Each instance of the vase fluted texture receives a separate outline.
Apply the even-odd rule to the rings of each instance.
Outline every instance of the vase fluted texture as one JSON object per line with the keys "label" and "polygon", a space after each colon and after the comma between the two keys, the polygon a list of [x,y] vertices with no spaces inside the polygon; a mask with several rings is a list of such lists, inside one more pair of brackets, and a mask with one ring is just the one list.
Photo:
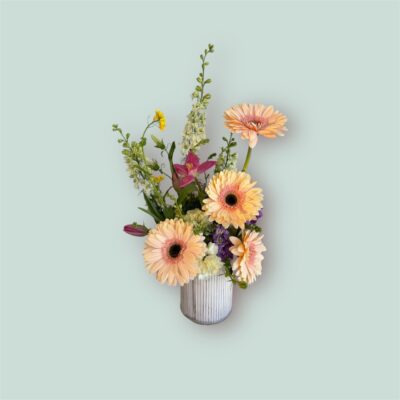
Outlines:
{"label": "vase fluted texture", "polygon": [[184,315],[195,323],[206,325],[216,324],[226,319],[229,315],[232,309],[233,283],[223,275],[209,277],[205,279],[198,279],[197,277],[193,280],[181,287],[181,310]]}

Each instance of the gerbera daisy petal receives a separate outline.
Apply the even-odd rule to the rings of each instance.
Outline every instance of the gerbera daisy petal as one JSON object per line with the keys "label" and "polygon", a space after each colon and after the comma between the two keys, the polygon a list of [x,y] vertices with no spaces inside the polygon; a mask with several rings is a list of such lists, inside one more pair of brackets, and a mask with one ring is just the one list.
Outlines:
{"label": "gerbera daisy petal", "polygon": [[249,146],[250,148],[254,148],[256,146],[258,139],[258,137],[256,133],[255,132],[247,131],[249,132],[248,136],[249,142]]}

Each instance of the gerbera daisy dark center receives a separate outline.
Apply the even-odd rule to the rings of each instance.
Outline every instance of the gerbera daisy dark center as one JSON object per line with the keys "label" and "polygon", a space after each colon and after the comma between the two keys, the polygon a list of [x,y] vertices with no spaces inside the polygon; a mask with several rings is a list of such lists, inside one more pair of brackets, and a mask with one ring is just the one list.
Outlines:
{"label": "gerbera daisy dark center", "polygon": [[232,194],[228,194],[225,198],[225,202],[230,206],[233,206],[237,204],[238,200],[235,194],[230,193]]}
{"label": "gerbera daisy dark center", "polygon": [[174,258],[178,257],[182,249],[181,245],[177,244],[173,244],[169,249],[169,255],[173,258]]}

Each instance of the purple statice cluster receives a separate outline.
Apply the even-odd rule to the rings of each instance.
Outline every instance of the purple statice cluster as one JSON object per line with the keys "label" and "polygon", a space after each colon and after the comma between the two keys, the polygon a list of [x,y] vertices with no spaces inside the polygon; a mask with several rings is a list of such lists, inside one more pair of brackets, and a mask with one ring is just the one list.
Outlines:
{"label": "purple statice cluster", "polygon": [[263,216],[263,209],[260,209],[258,214],[255,219],[251,220],[247,222],[245,223],[249,225],[253,225],[257,224],[257,223]]}
{"label": "purple statice cluster", "polygon": [[218,246],[218,250],[217,255],[224,261],[228,259],[232,259],[233,258],[233,254],[231,253],[229,249],[232,245],[232,244],[229,239],[230,235],[229,231],[222,226],[223,225],[218,225],[213,235],[213,243],[214,243]]}

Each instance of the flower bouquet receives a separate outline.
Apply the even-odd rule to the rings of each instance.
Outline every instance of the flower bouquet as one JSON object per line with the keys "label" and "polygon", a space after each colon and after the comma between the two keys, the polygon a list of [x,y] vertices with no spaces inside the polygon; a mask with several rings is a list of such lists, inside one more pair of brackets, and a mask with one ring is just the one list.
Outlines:
{"label": "flower bouquet", "polygon": [[[225,126],[231,133],[222,139],[224,143],[217,153],[210,154],[207,159],[202,161],[197,154],[200,148],[208,142],[206,134],[206,112],[211,96],[205,89],[212,81],[205,74],[208,63],[207,58],[215,49],[210,44],[201,55],[201,71],[197,77],[197,84],[192,95],[192,108],[188,115],[180,146],[182,162],[177,162],[176,143],[166,144],[162,138],[150,133],[153,127],[163,131],[166,127],[166,116],[158,109],[139,137],[134,139],[114,123],[112,129],[116,132],[128,170],[136,188],[143,194],[145,207],[138,207],[154,219],[155,226],[150,229],[143,224],[133,223],[125,226],[123,231],[134,236],[146,236],[143,254],[147,270],[154,275],[159,282],[174,286],[181,285],[181,309],[184,315],[197,323],[210,324],[220,322],[228,316],[232,307],[232,289],[234,284],[243,289],[255,281],[262,271],[263,253],[266,249],[262,241],[262,230],[258,223],[262,217],[263,192],[247,172],[252,152],[260,135],[269,138],[283,136],[287,117],[270,106],[243,104],[235,106],[224,112]],[[238,134],[248,142],[248,151],[241,170],[237,169],[238,154],[234,151],[237,144],[234,134]],[[162,159],[158,160],[149,157],[145,151],[150,142],[159,150]]]}

